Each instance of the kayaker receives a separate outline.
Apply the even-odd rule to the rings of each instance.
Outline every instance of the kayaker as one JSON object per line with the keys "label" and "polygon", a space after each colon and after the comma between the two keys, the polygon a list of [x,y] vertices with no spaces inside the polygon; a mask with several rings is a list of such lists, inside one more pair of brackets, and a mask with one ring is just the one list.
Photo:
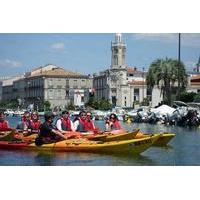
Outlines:
{"label": "kayaker", "polygon": [[8,131],[12,129],[9,127],[9,125],[8,121],[5,120],[5,116],[3,112],[1,110],[0,113],[0,131]]}
{"label": "kayaker", "polygon": [[61,131],[62,132],[71,131],[75,132],[75,129],[73,123],[70,119],[70,113],[67,111],[63,111],[61,117],[57,120],[56,125],[57,129]]}
{"label": "kayaker", "polygon": [[109,118],[110,119],[107,119],[105,124],[106,130],[107,131],[116,130],[120,130],[121,128],[122,130],[121,125],[118,119],[116,114],[112,113]]}
{"label": "kayaker", "polygon": [[18,124],[16,128],[17,130],[25,133],[30,132],[31,132],[31,117],[29,112],[27,111],[25,111],[21,119],[21,120]]}
{"label": "kayaker", "polygon": [[57,130],[56,127],[54,127],[52,123],[53,123],[54,116],[53,113],[49,112],[44,115],[45,121],[40,127],[40,131],[38,136],[35,141],[36,145],[40,146],[41,145],[46,143],[50,143],[55,141],[59,141],[63,139],[68,139],[67,136],[64,135],[60,132],[62,131]]}
{"label": "kayaker", "polygon": [[74,123],[74,127],[76,131],[80,132],[84,132],[90,134],[90,133],[92,134],[94,133],[93,130],[90,129],[94,129],[93,128],[91,124],[91,120],[89,123],[88,120],[86,111],[82,111],[79,113],[79,117],[75,119]]}
{"label": "kayaker", "polygon": [[88,111],[86,114],[87,128],[88,131],[93,131],[91,132],[98,133],[99,132],[99,128],[95,127],[94,122],[92,118],[92,113]]}
{"label": "kayaker", "polygon": [[35,110],[33,113],[32,111],[30,123],[31,132],[34,133],[38,133],[39,131],[39,129],[41,125],[41,121],[39,120],[39,116],[37,112]]}

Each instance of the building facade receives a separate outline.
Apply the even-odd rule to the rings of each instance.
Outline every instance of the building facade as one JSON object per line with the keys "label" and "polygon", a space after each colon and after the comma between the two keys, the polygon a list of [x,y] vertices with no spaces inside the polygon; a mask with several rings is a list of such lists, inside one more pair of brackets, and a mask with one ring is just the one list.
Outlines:
{"label": "building facade", "polygon": [[25,74],[24,78],[14,81],[13,84],[8,87],[3,87],[3,96],[5,96],[5,99],[18,99],[25,108],[32,103],[36,108],[42,108],[42,106],[45,101],[49,101],[52,108],[58,107],[63,108],[71,103],[76,106],[82,106],[88,101],[89,97],[89,91],[92,87],[92,78],[86,75],[83,75],[69,71],[57,66],[53,65],[47,65],[35,69]]}
{"label": "building facade", "polygon": [[13,83],[17,80],[21,79],[25,76],[23,75],[18,75],[14,76],[10,76],[4,77],[0,77],[0,100],[5,101],[9,100],[14,99],[13,94]]}
{"label": "building facade", "polygon": [[115,41],[111,43],[111,49],[112,53],[111,60],[111,65],[108,69],[104,71],[99,73],[98,75],[94,75],[93,86],[95,90],[95,96],[98,100],[103,98],[110,101],[113,106],[128,107],[132,107],[134,103],[143,101],[143,99],[147,97],[147,88],[145,80],[146,74],[145,72],[138,71],[136,67],[128,67],[126,64],[126,45],[122,39],[122,35],[118,33],[115,36]]}

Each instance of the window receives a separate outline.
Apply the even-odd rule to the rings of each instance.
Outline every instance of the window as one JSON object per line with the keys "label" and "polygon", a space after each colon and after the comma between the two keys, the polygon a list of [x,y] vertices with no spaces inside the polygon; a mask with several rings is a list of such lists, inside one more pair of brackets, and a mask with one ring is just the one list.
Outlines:
{"label": "window", "polygon": [[53,79],[49,79],[48,82],[48,84],[49,88],[53,88]]}
{"label": "window", "polygon": [[62,95],[60,94],[62,94],[60,89],[58,90],[57,91],[57,98],[62,98]]}
{"label": "window", "polygon": [[76,88],[78,87],[77,80],[74,80],[74,82],[73,87]]}
{"label": "window", "polygon": [[69,91],[67,89],[66,93],[66,97],[69,97]]}
{"label": "window", "polygon": [[81,101],[83,104],[84,100],[84,96],[81,96]]}
{"label": "window", "polygon": [[54,94],[53,96],[53,90],[51,88],[48,93],[49,99],[53,99]]}
{"label": "window", "polygon": [[139,88],[134,88],[134,101],[139,101]]}

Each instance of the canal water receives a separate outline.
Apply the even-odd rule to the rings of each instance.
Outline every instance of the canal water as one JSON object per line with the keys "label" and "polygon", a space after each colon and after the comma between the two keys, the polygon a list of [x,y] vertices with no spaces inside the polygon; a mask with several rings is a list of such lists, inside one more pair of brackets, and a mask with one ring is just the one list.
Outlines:
{"label": "canal water", "polygon": [[[127,156],[105,155],[100,154],[80,153],[68,153],[70,152],[62,153],[64,152],[56,153],[43,153],[24,151],[14,151],[0,150],[0,165],[3,166],[200,166],[200,128],[194,128],[180,127],[160,125],[140,124],[128,124],[122,123],[123,127],[128,130],[132,130],[136,128],[140,128],[143,132],[147,133],[156,132],[172,132],[177,134],[171,141],[167,147],[152,147],[138,156]],[[11,117],[7,118],[11,126],[11,127],[15,127],[20,118]],[[104,125],[104,121],[95,121],[96,125],[103,129]]]}

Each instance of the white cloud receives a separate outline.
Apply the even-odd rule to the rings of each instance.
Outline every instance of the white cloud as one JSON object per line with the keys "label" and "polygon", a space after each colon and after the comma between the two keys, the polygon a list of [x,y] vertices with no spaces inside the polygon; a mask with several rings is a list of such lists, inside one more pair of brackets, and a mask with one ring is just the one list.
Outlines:
{"label": "white cloud", "polygon": [[[178,43],[178,33],[135,33],[134,35],[133,33],[133,38],[139,40],[156,41],[162,42],[165,43]],[[181,36],[181,44],[182,46],[193,47],[199,47],[200,49],[200,33],[182,33]]]}
{"label": "white cloud", "polygon": [[22,66],[22,63],[18,61],[7,59],[2,59],[4,60],[0,60],[0,67],[3,68],[4,67],[17,68]]}
{"label": "white cloud", "polygon": [[51,49],[55,50],[56,51],[64,51],[65,49],[65,44],[61,42],[57,42],[59,43],[55,43],[51,45]]}

